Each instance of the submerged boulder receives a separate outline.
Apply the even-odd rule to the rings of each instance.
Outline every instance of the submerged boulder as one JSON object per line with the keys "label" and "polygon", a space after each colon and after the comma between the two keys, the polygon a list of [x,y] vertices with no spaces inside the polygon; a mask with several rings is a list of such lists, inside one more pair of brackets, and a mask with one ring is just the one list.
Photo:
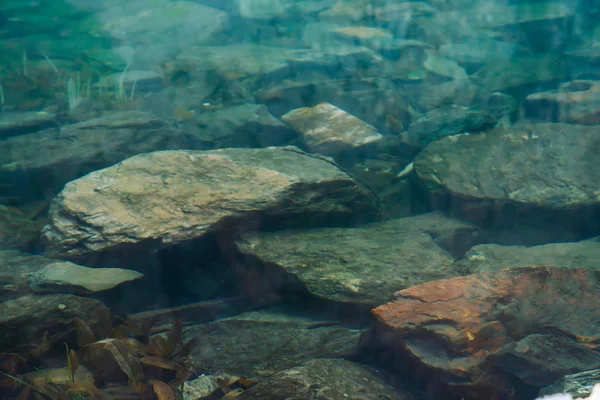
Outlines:
{"label": "submerged boulder", "polygon": [[[594,218],[588,213],[600,208],[600,171],[598,167],[598,153],[600,149],[600,138],[597,127],[554,123],[550,124],[523,125],[495,129],[474,135],[464,134],[447,137],[430,144],[415,157],[414,166],[418,177],[432,195],[449,196],[454,200],[454,204],[466,218],[479,218],[481,223],[488,215],[502,215],[506,222],[513,218],[530,218],[530,222],[539,224],[543,220],[563,223],[563,230],[580,223],[579,231],[591,230],[587,234],[591,236],[598,227],[590,222]],[[559,219],[558,214],[564,215],[563,220]],[[538,210],[543,216],[533,210]]]}
{"label": "submerged boulder", "polygon": [[15,345],[41,343],[45,331],[53,338],[53,343],[62,343],[73,338],[76,317],[84,321],[98,337],[105,337],[110,333],[112,316],[109,309],[98,300],[66,294],[52,294],[48,295],[27,295],[0,303],[0,335],[2,339],[0,343],[0,351],[4,352],[13,349]]}
{"label": "submerged boulder", "polygon": [[96,171],[67,184],[51,205],[50,222],[44,230],[47,239],[58,253],[75,257],[94,252],[105,252],[135,247],[158,249],[199,238],[210,232],[225,231],[255,230],[264,227],[322,226],[374,220],[378,218],[379,208],[375,195],[334,164],[330,159],[307,154],[294,147],[272,148],[262,149],[230,149],[207,151],[164,151],[138,155],[106,169]]}
{"label": "submerged boulder", "polygon": [[161,119],[149,113],[140,111],[119,111],[109,113],[97,118],[65,126],[60,129],[47,129],[6,139],[0,147],[0,179],[4,183],[0,189],[0,195],[38,198],[58,193],[64,184],[97,169],[106,167],[139,153],[175,148],[188,148],[190,144],[185,135],[170,127]]}
{"label": "submerged boulder", "polygon": [[466,254],[464,259],[457,263],[461,265],[461,270],[471,273],[482,272],[492,272],[516,266],[520,266],[544,264],[558,264],[565,268],[585,268],[593,270],[597,269],[600,264],[600,237],[576,242],[552,243],[534,246],[505,246],[497,244],[479,244],[471,248]]}
{"label": "submerged boulder", "polygon": [[378,399],[405,400],[412,398],[410,394],[398,390],[389,384],[384,373],[365,366],[342,359],[328,358],[319,358],[301,364],[293,368],[280,371],[264,382],[260,382],[243,394],[243,398],[249,400],[309,399],[314,398],[321,398],[335,400],[355,399],[374,400]]}
{"label": "submerged boulder", "polygon": [[600,367],[600,358],[595,343],[600,339],[598,299],[599,278],[596,271],[576,268],[566,269],[548,266],[511,268],[492,273],[484,273],[425,283],[396,293],[394,300],[373,310],[376,325],[363,342],[367,349],[377,348],[396,358],[396,365],[404,365],[424,379],[439,382],[444,388],[468,398],[510,398],[518,387],[540,388],[549,385],[565,374]]}
{"label": "submerged boulder", "polygon": [[244,234],[236,244],[237,250],[244,255],[243,265],[252,265],[252,260],[256,260],[259,264],[277,266],[287,276],[293,276],[292,282],[297,282],[312,295],[328,301],[374,307],[390,299],[395,291],[428,281],[456,276],[457,272],[453,269],[454,259],[452,254],[460,253],[477,241],[479,232],[476,226],[434,213],[370,224],[356,228],[328,228]]}

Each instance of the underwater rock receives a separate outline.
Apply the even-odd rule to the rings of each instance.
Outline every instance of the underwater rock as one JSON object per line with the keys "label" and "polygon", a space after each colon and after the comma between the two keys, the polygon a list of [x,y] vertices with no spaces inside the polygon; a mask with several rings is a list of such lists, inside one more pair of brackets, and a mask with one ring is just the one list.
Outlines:
{"label": "underwater rock", "polygon": [[506,204],[536,207],[549,210],[575,210],[580,207],[600,206],[600,171],[597,167],[597,159],[600,144],[597,127],[565,124],[544,124],[524,125],[490,130],[476,135],[461,134],[444,138],[429,145],[416,156],[414,165],[419,178],[432,194],[448,195],[457,199],[480,201],[483,208],[496,207]]}
{"label": "underwater rock", "polygon": [[196,74],[204,72],[210,72],[229,81],[237,82],[245,78],[254,77],[245,83],[254,90],[285,79],[298,80],[308,77],[313,77],[321,71],[329,73],[330,77],[347,78],[349,74],[359,71],[364,72],[364,66],[375,68],[380,64],[381,58],[377,53],[366,47],[360,46],[336,46],[319,49],[298,49],[261,45],[253,43],[244,43],[224,46],[189,46],[180,53],[173,63],[175,68],[184,71],[189,74]]}
{"label": "underwater rock", "polygon": [[239,147],[246,147],[250,148],[276,146],[288,143],[297,137],[296,133],[287,125],[269,113],[268,107],[263,104],[254,104],[248,103],[227,108],[199,113],[190,123],[198,128],[188,131],[191,137],[200,143],[200,148],[209,149]]}
{"label": "underwater rock", "polygon": [[[426,50],[432,48],[433,46],[425,42],[419,40],[398,38],[392,38],[390,39],[381,39],[365,42],[365,45],[381,54],[389,59],[396,60],[416,61],[422,59]],[[415,79],[404,79],[407,80],[417,80]]]}
{"label": "underwater rock", "polygon": [[[551,385],[541,389],[539,394],[540,396],[551,395],[557,393],[563,393],[571,395],[577,399],[590,395],[594,387],[600,380],[600,369],[596,369],[573,374],[569,374],[563,377]],[[596,400],[596,397],[591,396],[588,400]]]}
{"label": "underwater rock", "polygon": [[114,73],[106,76],[102,76],[94,86],[96,88],[100,90],[114,91],[117,97],[128,99],[132,101],[138,94],[146,94],[162,90],[164,77],[160,73],[150,70],[128,70],[124,72]]}
{"label": "underwater rock", "polygon": [[244,297],[238,296],[223,299],[190,303],[178,307],[162,308],[127,315],[128,320],[140,326],[146,326],[154,324],[158,326],[165,325],[170,325],[179,320],[185,323],[193,323],[197,324],[216,320],[240,314],[251,306]]}
{"label": "underwater rock", "polygon": [[426,2],[414,1],[416,2],[408,1],[410,2],[388,3],[384,3],[380,6],[374,7],[373,12],[375,21],[379,24],[392,23],[399,21],[397,20],[433,16],[437,11],[436,9]]}
{"label": "underwater rock", "polygon": [[360,22],[372,17],[372,7],[370,7],[370,2],[362,0],[345,2],[338,1],[332,2],[331,6],[325,10],[321,11],[318,15],[318,20],[333,21],[343,23]]}
{"label": "underwater rock", "polygon": [[582,60],[590,61],[593,63],[600,59],[600,46],[594,45],[585,44],[582,46],[574,50],[565,52],[565,55],[572,57],[579,62]]}
{"label": "underwater rock", "polygon": [[362,40],[385,39],[390,39],[394,36],[385,30],[386,29],[368,27],[364,26],[352,26],[348,27],[332,27],[332,32],[338,36],[342,38],[353,40]]}
{"label": "underwater rock", "polygon": [[311,151],[327,155],[334,155],[358,149],[364,146],[372,145],[381,139],[382,135],[371,125],[328,103],[322,103],[312,107],[305,107],[291,110],[280,118],[304,136],[305,143]]}
{"label": "underwater rock", "polygon": [[[471,8],[471,12],[470,16],[479,27],[491,29],[506,28],[513,28],[520,26],[526,33],[527,29],[534,29],[533,25],[538,24],[542,25],[545,22],[551,22],[560,27],[559,23],[574,16],[576,10],[567,4],[558,2],[546,1],[548,2],[524,3],[518,3],[510,5],[506,5],[501,3],[491,4],[480,3],[481,6]],[[481,10],[487,10],[487,15],[482,14]]]}
{"label": "underwater rock", "polygon": [[30,287],[36,292],[52,292],[81,294],[86,295],[112,289],[117,286],[130,281],[141,279],[144,275],[138,272],[130,270],[118,268],[91,268],[85,267],[69,262],[58,261],[60,262],[53,262],[43,267],[29,277]]}
{"label": "underwater rock", "polygon": [[41,224],[37,223],[26,216],[18,208],[2,205],[0,205],[0,249],[9,249],[30,250],[38,240]]}
{"label": "underwater rock", "polygon": [[243,393],[242,398],[250,400],[313,399],[320,398],[332,400],[346,400],[350,398],[359,398],[363,400],[377,400],[381,399],[394,400],[411,400],[413,396],[402,392],[390,385],[384,373],[365,366],[342,359],[319,358],[279,372],[264,381],[260,382]]}
{"label": "underwater rock", "polygon": [[137,247],[141,249],[158,249],[199,238],[210,232],[223,231],[253,230],[273,226],[319,226],[325,224],[349,224],[360,221],[371,221],[378,218],[378,205],[372,192],[358,185],[355,180],[337,167],[330,159],[309,155],[294,147],[272,148],[262,149],[228,149],[208,151],[164,151],[137,155],[111,167],[93,172],[67,184],[51,205],[50,222],[45,229],[45,234],[52,246],[62,254],[76,257],[89,253]]}
{"label": "underwater rock", "polygon": [[593,125],[600,124],[600,81],[586,80],[576,80],[561,84],[557,91],[550,91],[531,94],[526,97],[523,105],[525,117],[540,120],[547,122],[561,122],[575,124]]}
{"label": "underwater rock", "polygon": [[56,119],[56,115],[47,112],[39,111],[28,111],[24,112],[0,112],[0,139],[3,139],[12,136],[22,135],[28,133],[34,132],[44,128],[57,125]]}
{"label": "underwater rock", "polygon": [[189,1],[178,1],[156,0],[152,2],[126,2],[110,7],[94,16],[96,20],[102,21],[101,27],[94,34],[104,36],[109,36],[118,41],[127,43],[135,49],[135,55],[129,62],[130,67],[138,69],[151,69],[161,62],[168,60],[190,45],[209,42],[212,38],[223,30],[228,24],[228,13]]}
{"label": "underwater rock", "polygon": [[0,317],[0,352],[8,351],[18,344],[37,344],[41,343],[44,332],[48,331],[52,337],[54,343],[62,343],[71,338],[74,332],[74,318],[78,317],[86,323],[98,337],[106,337],[110,332],[112,316],[108,308],[97,300],[68,294],[49,294],[47,295],[27,295],[0,303],[1,312]]}
{"label": "underwater rock", "polygon": [[56,261],[44,257],[21,252],[17,250],[2,250],[0,253],[0,301],[5,301],[33,293],[29,284],[29,277],[45,265]]}
{"label": "underwater rock", "polygon": [[500,122],[504,120],[512,121],[516,116],[519,110],[519,102],[513,97],[507,94],[499,92],[494,92],[482,100],[481,108],[489,113],[496,121]]}
{"label": "underwater rock", "polygon": [[[475,28],[491,30],[506,37],[507,41],[519,41],[526,45],[534,51],[541,53],[558,52],[568,45],[573,36],[572,24],[576,13],[576,8],[568,4],[555,1],[542,1],[538,2],[525,2],[508,5],[500,3],[492,3],[480,2],[481,6],[471,7],[468,11],[468,17]],[[514,32],[519,32],[518,37]]]}
{"label": "underwater rock", "polygon": [[415,105],[419,111],[426,112],[444,106],[454,105],[470,107],[476,104],[478,105],[485,101],[491,95],[490,91],[466,78],[467,79],[457,79],[439,84],[435,85],[424,85],[414,88],[410,93]]}
{"label": "underwater rock", "polygon": [[476,133],[493,127],[496,122],[494,118],[486,112],[475,110],[460,106],[448,106],[430,111],[413,121],[405,132],[400,133],[399,137],[404,144],[418,151],[430,143],[445,137],[465,132]]}
{"label": "underwater rock", "polygon": [[456,60],[460,65],[467,65],[475,67],[498,60],[509,60],[514,57],[518,57],[526,55],[530,55],[531,51],[525,47],[509,42],[493,39],[482,34],[466,38],[459,42],[442,44],[439,49],[440,55]]}
{"label": "underwater rock", "polygon": [[69,262],[59,261],[41,256],[12,250],[0,251],[0,300],[6,300],[33,293],[67,293],[87,295],[102,291],[107,290],[129,281],[140,279],[144,275],[134,271],[117,268],[88,268]]}
{"label": "underwater rock", "polygon": [[521,57],[509,60],[497,60],[488,64],[471,77],[472,80],[480,84],[492,92],[506,92],[518,98],[521,98],[529,94],[530,86],[542,87],[547,86],[548,88],[555,85],[555,82],[568,79],[571,75],[571,70],[565,58],[549,55],[540,55],[536,56]]}
{"label": "underwater rock", "polygon": [[320,79],[315,78],[303,81],[285,80],[274,84],[267,88],[256,91],[255,96],[258,102],[265,103],[274,116],[279,117],[291,110],[321,103],[327,103],[334,104],[348,113],[382,130],[388,129],[396,133],[402,130],[395,126],[407,124],[410,120],[409,109],[409,98],[391,79],[353,78],[347,79],[330,79],[325,76]]}
{"label": "underwater rock", "polygon": [[108,113],[102,117],[62,127],[59,131],[54,129],[8,138],[0,148],[0,178],[4,184],[0,189],[0,195],[8,194],[28,198],[36,198],[57,192],[69,181],[97,169],[109,166],[135,154],[157,150],[189,147],[189,143],[181,133],[171,128],[162,120],[151,114],[140,111],[123,111]]}
{"label": "underwater rock", "polygon": [[445,248],[457,255],[481,239],[477,227],[435,213],[375,223],[356,228],[325,228],[305,230],[288,230],[244,235],[236,244],[238,251],[245,255],[245,266],[253,263],[279,267],[282,273],[291,277],[289,285],[299,285],[311,295],[330,301],[373,307],[388,300],[395,291],[428,281],[456,276],[457,272],[453,270],[454,258]]}
{"label": "underwater rock", "polygon": [[533,246],[504,246],[496,244],[482,244],[476,245],[466,253],[465,257],[457,263],[467,273],[492,272],[516,266],[539,265],[559,265],[564,268],[580,268],[596,270],[600,264],[600,238],[594,238],[577,242],[555,243]]}
{"label": "underwater rock", "polygon": [[344,326],[340,322],[320,319],[270,310],[261,310],[241,314],[237,316],[208,323],[193,325],[186,329],[184,340],[196,337],[201,338],[202,345],[195,346],[190,354],[196,362],[196,367],[210,373],[218,373],[224,371],[241,376],[269,375],[280,370],[293,367],[302,362],[321,357],[342,357],[350,355],[356,350],[359,338],[363,330]]}
{"label": "underwater rock", "polygon": [[280,0],[235,0],[234,5],[238,14],[245,19],[251,19],[267,21],[270,20],[284,17],[286,12],[287,8]]}
{"label": "underwater rock", "polygon": [[[384,135],[383,139],[378,143],[377,158],[368,158],[355,162],[350,170],[351,174],[363,182],[368,182],[369,186],[377,195],[380,200],[384,220],[393,219],[410,216],[429,211],[426,204],[422,203],[415,204],[413,196],[418,191],[408,178],[412,175],[412,164],[402,160],[402,155],[398,156],[392,153],[394,144],[385,143],[389,137],[396,138],[392,135]],[[398,147],[406,148],[401,143]]]}
{"label": "underwater rock", "polygon": [[423,64],[424,68],[430,72],[446,78],[457,79],[466,79],[468,76],[464,69],[456,61],[441,56],[432,51],[427,51],[427,57]]}
{"label": "underwater rock", "polygon": [[496,273],[484,273],[426,283],[396,293],[394,300],[373,310],[377,323],[363,340],[364,350],[378,348],[386,353],[386,358],[395,354],[394,365],[403,365],[419,379],[440,384],[442,390],[448,390],[468,398],[509,398],[516,388],[524,384],[539,388],[549,385],[565,374],[600,367],[600,357],[594,344],[600,337],[600,331],[596,323],[600,317],[598,288],[600,283],[597,271],[576,268],[568,269],[546,266],[509,268]]}
{"label": "underwater rock", "polygon": [[182,385],[183,389],[181,400],[196,400],[209,397],[215,393],[219,393],[222,386],[219,385],[220,381],[229,383],[230,382],[235,381],[240,378],[229,374],[219,373],[220,374],[211,375],[203,374],[193,379],[185,381]]}

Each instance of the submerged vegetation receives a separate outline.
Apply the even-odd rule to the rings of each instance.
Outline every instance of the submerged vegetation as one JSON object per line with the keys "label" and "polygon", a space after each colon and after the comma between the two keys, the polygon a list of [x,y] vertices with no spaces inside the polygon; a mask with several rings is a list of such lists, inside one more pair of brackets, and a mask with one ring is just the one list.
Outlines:
{"label": "submerged vegetation", "polygon": [[[151,334],[154,321],[150,320],[143,324],[136,324],[128,320],[123,320],[111,330],[110,338],[98,339],[87,324],[79,318],[75,318],[76,345],[72,348],[65,342],[62,357],[59,350],[62,344],[53,341],[46,331],[37,346],[26,353],[7,352],[0,355],[3,378],[0,382],[0,393],[4,399],[13,394],[18,400],[37,399],[61,400],[96,399],[122,399],[127,398],[169,400],[182,399],[186,381],[197,376],[190,353],[198,341],[196,337],[184,343],[182,336],[182,321],[175,321],[165,334]],[[218,379],[219,389],[210,398],[233,398],[253,383],[241,377],[229,382]]]}

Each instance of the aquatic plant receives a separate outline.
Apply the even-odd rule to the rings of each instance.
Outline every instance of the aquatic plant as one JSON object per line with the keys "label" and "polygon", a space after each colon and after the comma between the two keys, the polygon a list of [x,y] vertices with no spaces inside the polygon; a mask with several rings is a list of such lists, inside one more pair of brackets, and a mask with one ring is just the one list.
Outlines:
{"label": "aquatic plant", "polygon": [[[47,331],[43,336],[40,344],[26,354],[8,353],[0,354],[0,365],[4,378],[0,383],[0,394],[5,390],[11,393],[18,392],[17,398],[21,400],[32,399],[68,400],[92,398],[102,399],[123,396],[131,396],[142,399],[174,400],[177,392],[181,398],[184,382],[196,375],[189,354],[197,342],[196,338],[184,343],[182,339],[182,321],[175,322],[165,335],[150,336],[153,321],[140,325],[127,320],[112,329],[110,337],[98,340],[90,327],[81,319],[75,317],[74,322],[77,344],[77,349],[70,349],[66,343],[66,366],[59,368],[48,368],[30,371],[37,367],[57,364],[51,352],[57,346],[48,336]],[[127,376],[127,385],[122,385],[119,370]],[[96,383],[104,386],[103,391],[97,387]]]}

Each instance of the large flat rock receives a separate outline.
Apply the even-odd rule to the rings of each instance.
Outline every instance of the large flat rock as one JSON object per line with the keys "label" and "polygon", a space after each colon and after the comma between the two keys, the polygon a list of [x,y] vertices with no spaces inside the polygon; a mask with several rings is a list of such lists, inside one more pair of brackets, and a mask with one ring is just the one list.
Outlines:
{"label": "large flat rock", "polygon": [[600,149],[600,129],[595,126],[556,124],[525,125],[493,130],[475,135],[462,134],[444,138],[429,145],[415,159],[415,169],[421,181],[433,192],[442,192],[461,199],[486,200],[541,207],[546,209],[565,210],[586,206],[600,206],[600,170],[598,166],[598,153]]}
{"label": "large flat rock", "polygon": [[[292,230],[244,235],[237,243],[238,250],[245,255],[257,259],[265,265],[275,265],[294,277],[307,291],[318,298],[341,303],[375,306],[390,299],[395,291],[428,281],[456,276],[457,272],[453,270],[454,258],[445,248],[454,253],[459,242],[473,243],[477,235],[477,227],[435,213],[370,224],[357,228],[328,228],[304,230]],[[252,265],[248,259],[244,264]]]}
{"label": "large flat rock", "polygon": [[[332,400],[358,399],[371,400],[381,399],[398,400],[406,400],[413,397],[409,394],[402,392],[391,386],[385,378],[385,374],[377,370],[339,358],[318,358],[301,364],[292,368],[278,372],[267,380],[259,383],[243,394],[243,399],[252,400],[305,399],[314,398],[324,398]],[[352,394],[360,393],[360,397]]]}
{"label": "large flat rock", "polygon": [[273,310],[261,310],[241,314],[233,317],[195,325],[186,330],[184,340],[199,338],[199,344],[193,348],[191,355],[197,368],[210,373],[225,371],[243,376],[270,375],[275,372],[290,368],[318,357],[343,357],[355,353],[362,329],[351,328],[327,319],[315,319],[300,315],[291,315]]}
{"label": "large flat rock", "polygon": [[58,252],[75,257],[94,252],[103,252],[139,245],[148,245],[152,248],[161,248],[199,238],[209,232],[228,230],[254,230],[264,226],[272,227],[289,226],[319,226],[377,219],[379,211],[376,199],[371,191],[357,184],[355,180],[336,166],[330,159],[309,155],[294,147],[258,149],[229,149],[209,151],[164,151],[138,155],[106,169],[96,171],[67,184],[51,205],[50,222],[45,228],[46,237]]}
{"label": "large flat rock", "polygon": [[586,268],[596,270],[600,264],[600,238],[594,238],[577,242],[553,243],[535,246],[504,246],[496,244],[481,244],[474,246],[467,252],[464,259],[458,262],[470,273],[499,271],[505,268],[520,266],[541,264],[546,265],[558,264],[565,268]]}

